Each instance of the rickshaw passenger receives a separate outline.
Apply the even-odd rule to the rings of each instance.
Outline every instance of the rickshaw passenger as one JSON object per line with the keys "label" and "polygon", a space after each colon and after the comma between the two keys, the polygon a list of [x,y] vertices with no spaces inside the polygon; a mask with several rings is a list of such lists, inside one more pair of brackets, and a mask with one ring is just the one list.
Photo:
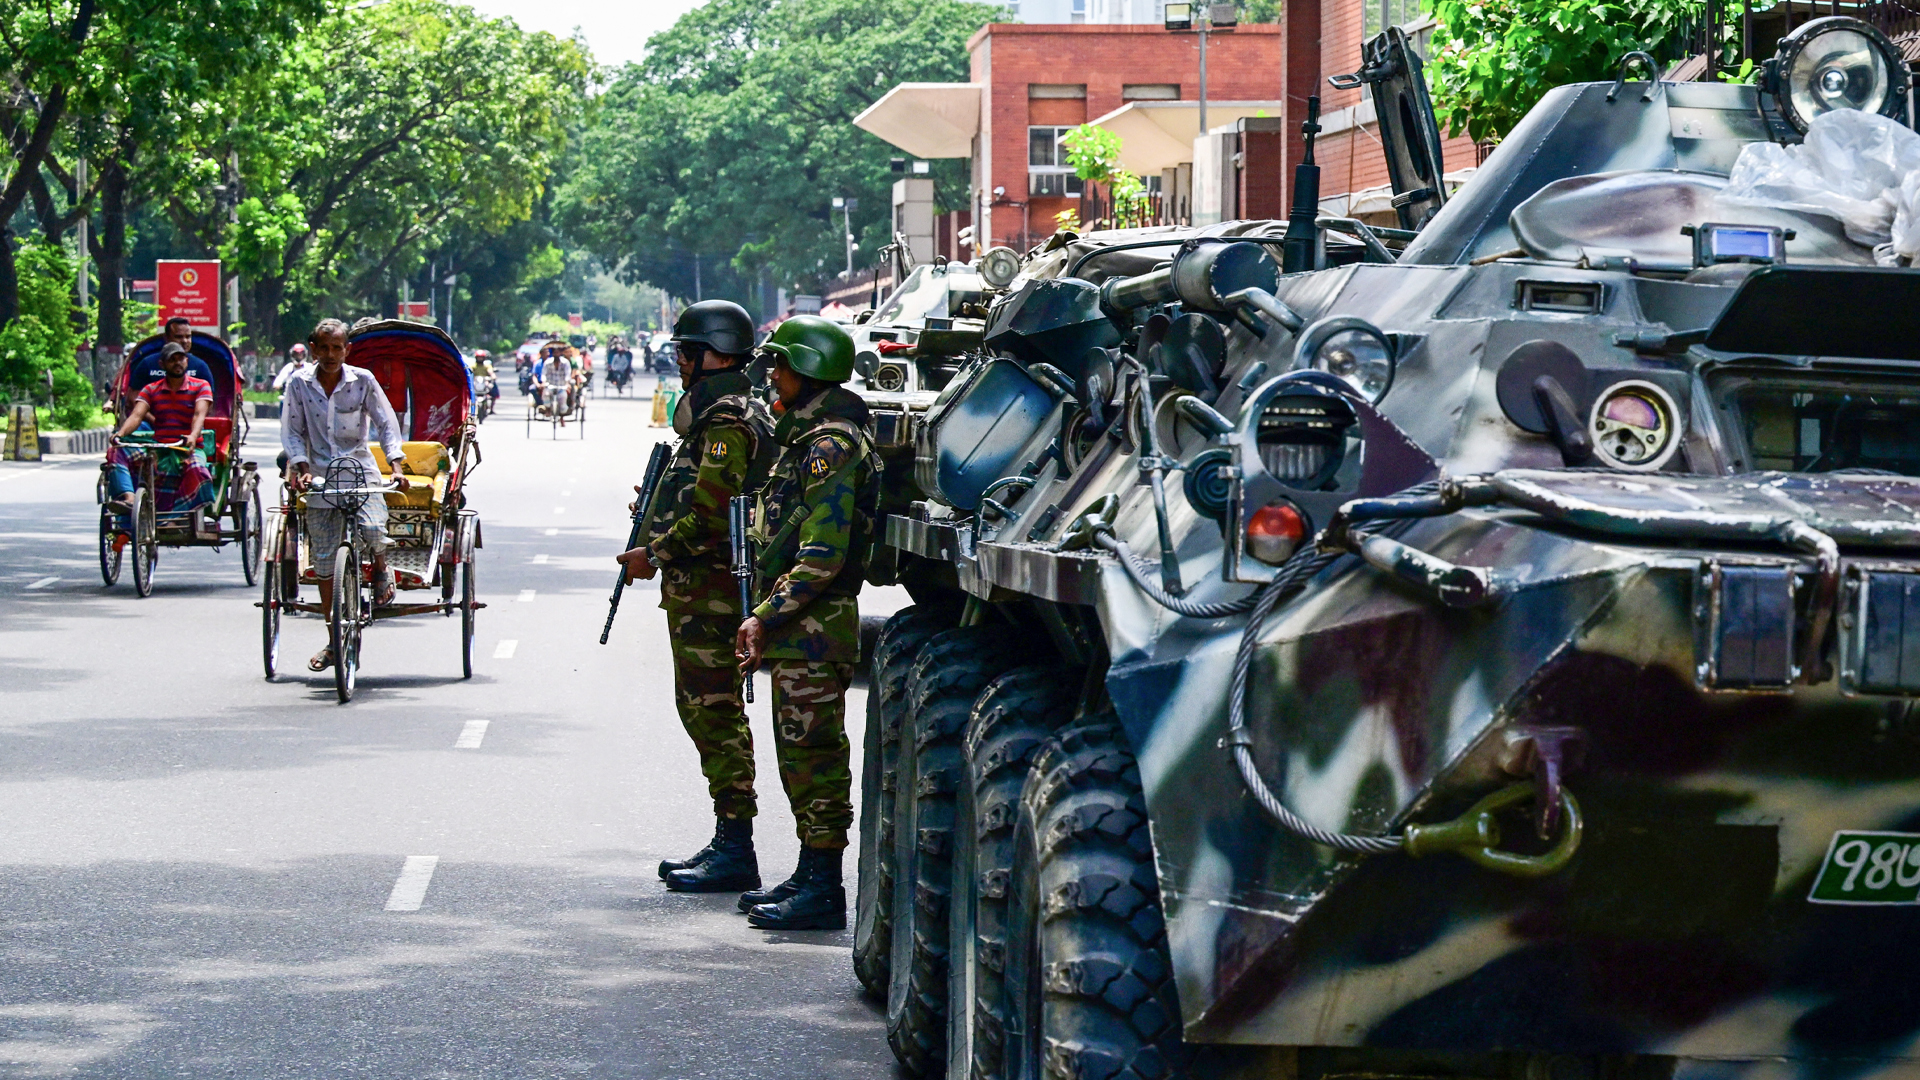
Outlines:
{"label": "rickshaw passenger", "polygon": [[[168,341],[162,348],[160,362],[166,377],[142,387],[115,437],[122,440],[144,427],[158,443],[180,443],[193,448],[191,453],[159,452],[154,464],[159,491],[153,493],[156,512],[167,514],[190,511],[211,502],[215,495],[211,469],[199,445],[200,434],[212,402],[212,387],[207,381],[188,374],[190,352],[176,341]],[[109,499],[124,509],[131,508],[133,487],[132,468],[143,461],[146,452],[120,446],[109,448]]]}
{"label": "rickshaw passenger", "polygon": [[550,413],[559,416],[563,427],[566,421],[566,414],[571,408],[571,388],[573,372],[573,365],[567,354],[573,351],[570,345],[564,352],[557,352],[545,360],[541,377],[545,388],[544,402]]}
{"label": "rickshaw passenger", "polygon": [[[399,421],[372,371],[346,364],[350,349],[347,326],[338,319],[325,319],[316,326],[309,339],[314,365],[296,373],[289,381],[283,398],[282,439],[289,458],[289,484],[297,491],[309,491],[316,461],[323,471],[330,462],[345,458],[361,463],[369,486],[380,484],[381,472],[369,446],[369,435],[376,436],[386,457],[399,472],[408,472]],[[390,604],[396,587],[386,559],[386,502],[378,494],[360,500],[357,512],[335,507],[324,492],[308,494],[304,516],[319,582],[322,607],[331,612],[334,555],[344,539],[349,513],[375,568],[375,604]],[[323,649],[308,662],[311,671],[324,671],[335,661],[330,649]]]}

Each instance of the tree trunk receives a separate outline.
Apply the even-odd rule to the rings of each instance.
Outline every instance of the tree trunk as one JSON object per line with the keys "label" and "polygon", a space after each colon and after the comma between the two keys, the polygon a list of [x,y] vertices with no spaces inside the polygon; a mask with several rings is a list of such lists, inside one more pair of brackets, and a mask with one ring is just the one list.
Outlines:
{"label": "tree trunk", "polygon": [[105,165],[106,173],[102,178],[102,229],[90,245],[97,266],[99,282],[98,303],[98,345],[110,353],[122,353],[125,346],[125,312],[122,287],[126,262],[127,172],[123,162],[116,158]]}
{"label": "tree trunk", "polygon": [[281,308],[285,295],[285,281],[281,279],[262,279],[243,283],[240,293],[242,320],[246,323],[248,340],[258,343],[265,352],[283,352],[288,345],[281,323]]}
{"label": "tree trunk", "polygon": [[14,234],[0,222],[0,328],[4,326],[18,316],[18,288],[17,271],[14,256]]}

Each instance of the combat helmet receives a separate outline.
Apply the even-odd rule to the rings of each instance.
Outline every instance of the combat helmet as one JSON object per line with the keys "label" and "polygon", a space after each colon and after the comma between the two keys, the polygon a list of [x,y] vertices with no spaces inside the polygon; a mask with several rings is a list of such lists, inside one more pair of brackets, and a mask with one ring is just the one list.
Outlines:
{"label": "combat helmet", "polygon": [[725,300],[707,300],[690,305],[681,312],[675,323],[672,341],[677,342],[698,342],[721,354],[737,356],[751,352],[754,341],[754,327],[750,316],[741,305]]}
{"label": "combat helmet", "polygon": [[843,383],[853,375],[854,345],[848,332],[836,322],[817,316],[801,315],[783,321],[763,347],[786,361],[788,367],[796,373],[826,382]]}

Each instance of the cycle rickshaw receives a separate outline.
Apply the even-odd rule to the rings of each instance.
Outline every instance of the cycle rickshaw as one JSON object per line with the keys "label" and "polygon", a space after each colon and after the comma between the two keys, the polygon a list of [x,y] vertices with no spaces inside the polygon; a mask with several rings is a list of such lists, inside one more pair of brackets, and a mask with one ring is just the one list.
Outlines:
{"label": "cycle rickshaw", "polygon": [[[540,391],[540,397],[530,397],[527,402],[526,435],[530,438],[533,424],[537,421],[548,421],[552,438],[557,439],[560,428],[568,421],[576,425],[580,438],[584,439],[587,405],[586,385],[580,371],[577,367],[568,385],[563,389],[544,384],[538,377],[531,381]],[[552,354],[548,354],[547,362],[552,362]]]}
{"label": "cycle rickshaw", "polygon": [[[124,556],[130,556],[134,589],[139,598],[151,595],[159,548],[239,546],[244,579],[249,586],[257,582],[262,554],[262,516],[256,465],[239,459],[248,428],[241,396],[243,384],[238,359],[226,342],[214,335],[193,333],[187,374],[209,382],[213,398],[202,430],[200,447],[211,471],[212,498],[183,511],[160,507],[174,496],[171,464],[163,455],[184,455],[192,448],[162,444],[135,434],[114,444],[130,453],[134,483],[133,504],[126,510],[108,501],[108,475],[113,463],[104,463],[96,492],[99,505],[99,561],[103,582],[110,587],[119,581]],[[116,418],[124,420],[141,389],[166,377],[159,360],[165,337],[156,334],[135,346],[115,381],[111,397]]]}
{"label": "cycle rickshaw", "polygon": [[[390,545],[385,556],[397,588],[392,604],[373,604],[373,555],[362,547],[357,528],[347,528],[334,559],[332,612],[300,598],[301,585],[320,582],[304,519],[308,494],[295,495],[283,484],[282,504],[266,513],[265,545],[272,564],[262,599],[264,669],[269,680],[276,674],[282,613],[291,611],[327,618],[338,700],[346,704],[354,694],[363,633],[374,621],[416,615],[460,615],[462,678],[471,677],[475,613],[485,605],[476,599],[474,552],[483,545],[478,513],[465,507],[465,481],[481,459],[472,412],[472,387],[454,342],[435,327],[389,319],[357,329],[350,336],[350,364],[373,371],[408,436],[402,448],[407,467],[398,489],[392,486],[396,472],[377,445],[373,449],[380,475],[371,475],[353,458],[315,466],[315,490],[343,509],[357,509],[362,499],[381,498],[386,501]],[[408,601],[402,594],[438,590],[437,598]]]}
{"label": "cycle rickshaw", "polygon": [[617,337],[607,352],[607,385],[609,389],[624,395],[629,393],[633,372],[633,354]]}

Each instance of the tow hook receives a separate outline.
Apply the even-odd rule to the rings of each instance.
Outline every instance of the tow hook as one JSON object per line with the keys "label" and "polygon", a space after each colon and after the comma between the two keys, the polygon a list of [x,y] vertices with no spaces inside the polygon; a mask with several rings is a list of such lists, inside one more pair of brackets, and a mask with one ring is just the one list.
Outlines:
{"label": "tow hook", "polygon": [[1576,727],[1524,725],[1511,726],[1505,733],[1505,746],[1499,762],[1501,769],[1514,777],[1530,778],[1534,786],[1537,806],[1534,825],[1541,840],[1554,836],[1561,810],[1562,779],[1566,770],[1579,767],[1584,757],[1586,746],[1586,732]]}
{"label": "tow hook", "polygon": [[1501,830],[1496,816],[1500,811],[1537,798],[1535,787],[1530,781],[1513,784],[1487,795],[1459,818],[1439,823],[1408,825],[1403,832],[1404,849],[1409,856],[1420,857],[1441,852],[1453,852],[1484,868],[1519,877],[1545,877],[1565,869],[1579,847],[1583,833],[1583,820],[1578,802],[1571,793],[1562,788],[1556,794],[1565,814],[1560,837],[1546,852],[1533,856],[1500,849]]}

